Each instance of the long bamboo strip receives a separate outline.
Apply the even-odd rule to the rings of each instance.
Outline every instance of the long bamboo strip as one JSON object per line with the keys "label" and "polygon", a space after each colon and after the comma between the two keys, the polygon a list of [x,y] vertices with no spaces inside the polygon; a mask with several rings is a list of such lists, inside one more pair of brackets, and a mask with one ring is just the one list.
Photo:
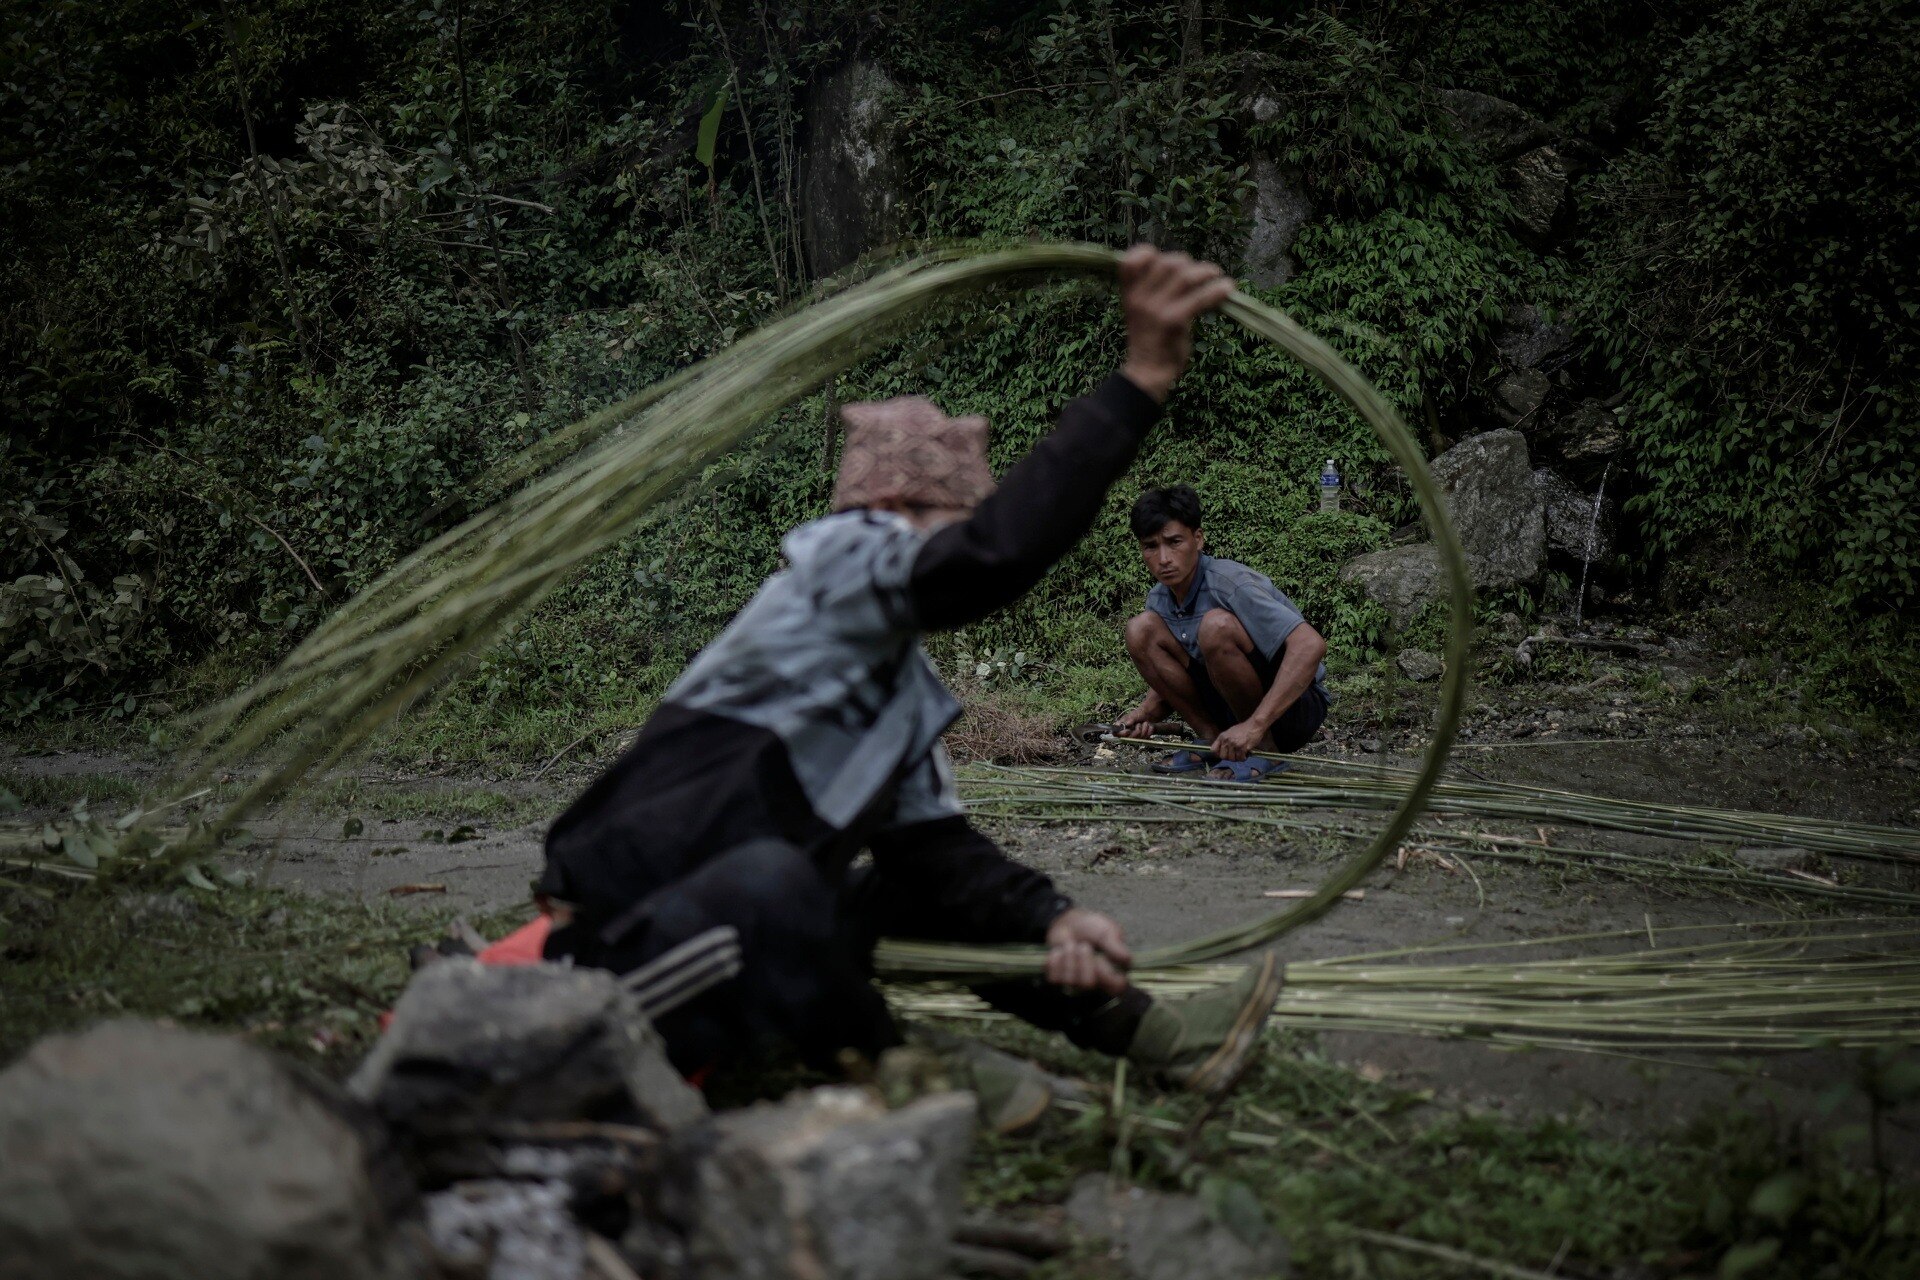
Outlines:
{"label": "long bamboo strip", "polygon": [[[1479,1039],[1492,1044],[1598,1050],[1785,1051],[1822,1045],[1851,1048],[1920,1043],[1920,940],[1909,930],[1877,927],[1878,919],[1757,922],[1733,926],[1685,926],[1668,931],[1691,935],[1737,929],[1752,935],[1680,946],[1556,959],[1459,963],[1381,963],[1379,954],[1292,963],[1274,1020],[1278,1028],[1375,1031]],[[993,1016],[990,1010],[961,988],[894,988],[890,995],[910,1013],[969,1017]],[[1238,965],[1186,966],[1144,976],[1142,985],[1157,994],[1180,996],[1238,976]],[[1506,950],[1642,937],[1637,931],[1430,948],[1427,957],[1464,949]],[[1879,949],[1859,951],[1860,943],[1881,944]]]}
{"label": "long bamboo strip", "polygon": [[[278,757],[208,830],[209,838],[234,827],[253,809],[354,748],[383,723],[469,666],[511,624],[589,559],[634,529],[673,488],[790,403],[895,340],[904,327],[925,321],[941,305],[983,289],[1065,278],[1111,279],[1119,254],[1091,245],[1029,245],[996,250],[956,247],[923,255],[766,326],[672,381],[603,411],[505,469],[509,478],[552,469],[403,561],[316,630],[276,671],[214,709],[200,721],[200,759],[187,781],[207,777],[270,745]],[[1273,307],[1235,292],[1221,307],[1227,318],[1295,356],[1368,422],[1412,483],[1448,579],[1450,632],[1439,716],[1424,761],[1373,840],[1332,874],[1314,895],[1269,918],[1141,957],[1148,968],[1223,955],[1272,939],[1331,908],[1402,841],[1439,778],[1464,700],[1472,602],[1464,555],[1418,445],[1389,404],[1327,345]],[[875,958],[887,972],[1032,974],[1043,960],[1036,950],[886,941]],[[179,847],[150,849],[156,856],[190,856],[200,843],[190,839]]]}

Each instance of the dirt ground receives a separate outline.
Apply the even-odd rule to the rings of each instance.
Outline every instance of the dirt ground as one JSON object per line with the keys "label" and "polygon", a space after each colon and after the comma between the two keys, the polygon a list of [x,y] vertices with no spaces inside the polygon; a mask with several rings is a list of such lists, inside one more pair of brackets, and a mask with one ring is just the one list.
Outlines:
{"label": "dirt ground", "polygon": [[[1697,707],[1685,698],[1687,671],[1672,665],[1598,679],[1585,667],[1575,681],[1481,692],[1450,772],[1629,798],[1687,802],[1909,825],[1916,822],[1915,747],[1897,742],[1864,742],[1843,726],[1766,728]],[[331,781],[323,810],[293,809],[255,822],[236,863],[268,883],[366,899],[392,898],[479,914],[522,907],[540,867],[544,825],[595,771],[588,760],[535,781],[456,775],[425,777],[376,769]],[[1847,1117],[1819,1115],[1814,1100],[1846,1064],[1819,1052],[1755,1058],[1729,1073],[1688,1064],[1559,1051],[1512,1052],[1475,1043],[1378,1034],[1334,1033],[1321,1037],[1329,1056],[1446,1103],[1524,1116],[1571,1114],[1613,1134],[1658,1129],[1734,1099],[1835,1125]],[[1283,960],[1336,956],[1443,941],[1495,942],[1615,929],[1658,931],[1676,926],[1848,910],[1814,900],[1479,860],[1476,881],[1424,860],[1374,874],[1364,896],[1282,940]],[[1252,826],[987,821],[1011,854],[1051,874],[1075,900],[1115,915],[1138,946],[1174,942],[1255,918],[1275,908],[1265,891],[1314,887],[1344,852]],[[1336,708],[1329,732],[1308,751],[1350,760],[1413,764],[1432,693],[1402,690],[1391,718],[1372,702]],[[122,787],[157,774],[156,766],[114,756],[18,754],[3,766],[17,778],[117,779]],[[1148,757],[1062,740],[1056,763],[1102,770],[1140,770]],[[1640,836],[1568,830],[1567,842],[1638,854],[1675,853],[1682,844]],[[1920,890],[1912,870],[1863,863],[1843,868],[1847,879]],[[1909,1164],[1920,1163],[1920,1121],[1909,1115],[1896,1125]],[[1478,830],[1528,831],[1473,819]]]}

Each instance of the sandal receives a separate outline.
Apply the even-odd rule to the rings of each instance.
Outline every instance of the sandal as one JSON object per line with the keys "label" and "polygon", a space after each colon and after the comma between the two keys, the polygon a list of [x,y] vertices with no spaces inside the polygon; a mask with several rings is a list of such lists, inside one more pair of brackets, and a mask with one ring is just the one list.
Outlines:
{"label": "sandal", "polygon": [[1290,770],[1291,766],[1287,762],[1260,757],[1251,757],[1242,761],[1220,761],[1207,775],[1214,780],[1241,783],[1257,783],[1272,775]]}
{"label": "sandal", "polygon": [[1203,772],[1221,763],[1210,753],[1204,753],[1181,748],[1163,759],[1152,762],[1150,768],[1154,773],[1174,775]]}

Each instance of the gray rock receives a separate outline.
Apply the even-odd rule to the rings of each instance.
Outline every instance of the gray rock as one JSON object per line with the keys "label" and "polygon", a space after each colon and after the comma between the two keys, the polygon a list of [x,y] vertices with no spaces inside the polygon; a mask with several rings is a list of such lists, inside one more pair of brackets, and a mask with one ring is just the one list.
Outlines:
{"label": "gray rock", "polygon": [[461,1183],[426,1198],[422,1208],[426,1232],[436,1262],[449,1274],[474,1280],[579,1280],[586,1272],[586,1238],[569,1211],[570,1190],[565,1183],[485,1180]]}
{"label": "gray rock", "polygon": [[1523,226],[1537,237],[1549,234],[1566,193],[1569,170],[1564,158],[1552,146],[1542,146],[1519,156],[1510,168],[1508,182],[1513,197],[1516,214]]}
{"label": "gray rock", "polygon": [[246,1042],[128,1019],[40,1041],[0,1077],[0,1278],[77,1280],[357,1280],[392,1274],[387,1219],[368,1169],[368,1144],[347,1115],[350,1104]]}
{"label": "gray rock", "polygon": [[1573,334],[1569,328],[1549,322],[1535,305],[1523,304],[1508,307],[1505,311],[1501,328],[1495,334],[1494,343],[1504,365],[1511,370],[1534,369],[1550,357],[1563,351],[1572,343]]}
{"label": "gray rock", "polygon": [[1289,251],[1301,228],[1315,213],[1310,198],[1294,176],[1283,172],[1274,161],[1261,155],[1252,164],[1253,191],[1250,229],[1242,255],[1242,277],[1249,283],[1266,289],[1287,283],[1297,272]]}
{"label": "gray rock", "polygon": [[1544,571],[1546,546],[1545,503],[1535,481],[1525,438],[1515,430],[1497,430],[1470,437],[1432,462],[1432,473],[1446,501],[1465,550],[1477,587],[1492,588],[1534,583]]}
{"label": "gray rock", "polygon": [[1189,1196],[1164,1194],[1135,1187],[1114,1190],[1104,1175],[1090,1174],[1078,1179],[1067,1204],[1068,1221],[1083,1234],[1107,1244],[1128,1275],[1137,1280],[1267,1280],[1292,1274],[1288,1244],[1252,1212],[1236,1215],[1232,1225],[1217,1221],[1197,1199]]}
{"label": "gray rock", "polygon": [[1584,492],[1550,469],[1540,469],[1533,474],[1544,501],[1548,549],[1578,560],[1604,560],[1612,554],[1615,545],[1617,504],[1602,493],[1596,509],[1595,493]]}
{"label": "gray rock", "polygon": [[959,1216],[962,1173],[973,1134],[975,1105],[970,1093],[937,1093],[891,1113],[867,1089],[818,1088],[783,1100],[724,1114],[678,1140],[681,1173],[666,1182],[677,1198],[664,1207],[685,1235],[690,1274],[698,1280],[928,1280],[946,1273],[947,1247]]}
{"label": "gray rock", "polygon": [[1621,452],[1626,442],[1625,432],[1616,413],[1597,400],[1588,399],[1581,402],[1562,415],[1542,433],[1544,440],[1568,463],[1592,465],[1610,459]]}
{"label": "gray rock", "polygon": [[1437,679],[1444,673],[1445,665],[1442,658],[1430,652],[1417,649],[1406,649],[1397,654],[1396,665],[1403,677],[1415,682],[1423,682]]}
{"label": "gray rock", "polygon": [[1399,629],[1407,627],[1428,603],[1442,598],[1445,591],[1445,579],[1434,547],[1430,542],[1389,548],[1357,557],[1343,566],[1340,575],[1342,581],[1358,583],[1368,597],[1383,606],[1393,627]]}
{"label": "gray rock", "polygon": [[1495,386],[1492,395],[1495,411],[1501,419],[1511,425],[1519,425],[1535,419],[1552,390],[1551,382],[1544,373],[1533,369],[1523,369],[1510,374]]}
{"label": "gray rock", "polygon": [[898,147],[889,102],[899,87],[883,66],[873,61],[852,61],[814,84],[804,106],[809,132],[801,179],[802,235],[810,269],[817,278],[830,275],[855,262],[863,253],[897,239],[903,226],[902,189],[906,170]]}
{"label": "gray rock", "polygon": [[624,1114],[629,1107],[655,1128],[670,1129],[701,1119],[708,1111],[701,1096],[672,1069],[656,1031],[615,977],[606,971],[549,965],[487,966],[464,958],[450,958],[416,973],[395,1008],[393,1023],[349,1082],[349,1089],[392,1123],[424,1129],[485,1118],[532,1120],[580,1119]]}
{"label": "gray rock", "polygon": [[1814,872],[1820,869],[1819,857],[1812,851],[1804,848],[1785,846],[1754,846],[1735,849],[1734,858],[1748,869],[1766,874],[1785,874],[1789,872]]}
{"label": "gray rock", "polygon": [[1477,145],[1495,160],[1507,160],[1544,144],[1552,137],[1552,128],[1515,104],[1489,95],[1466,90],[1447,90],[1440,95],[1444,108],[1453,118],[1460,133]]}

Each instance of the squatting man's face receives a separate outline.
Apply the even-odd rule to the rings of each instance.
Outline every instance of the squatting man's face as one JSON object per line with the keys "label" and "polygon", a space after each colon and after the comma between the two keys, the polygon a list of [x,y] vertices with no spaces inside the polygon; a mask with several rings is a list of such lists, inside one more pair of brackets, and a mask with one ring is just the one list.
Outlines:
{"label": "squatting man's face", "polygon": [[1155,533],[1140,539],[1139,544],[1143,560],[1149,572],[1158,582],[1173,588],[1190,581],[1206,541],[1203,532],[1178,521],[1169,521]]}

